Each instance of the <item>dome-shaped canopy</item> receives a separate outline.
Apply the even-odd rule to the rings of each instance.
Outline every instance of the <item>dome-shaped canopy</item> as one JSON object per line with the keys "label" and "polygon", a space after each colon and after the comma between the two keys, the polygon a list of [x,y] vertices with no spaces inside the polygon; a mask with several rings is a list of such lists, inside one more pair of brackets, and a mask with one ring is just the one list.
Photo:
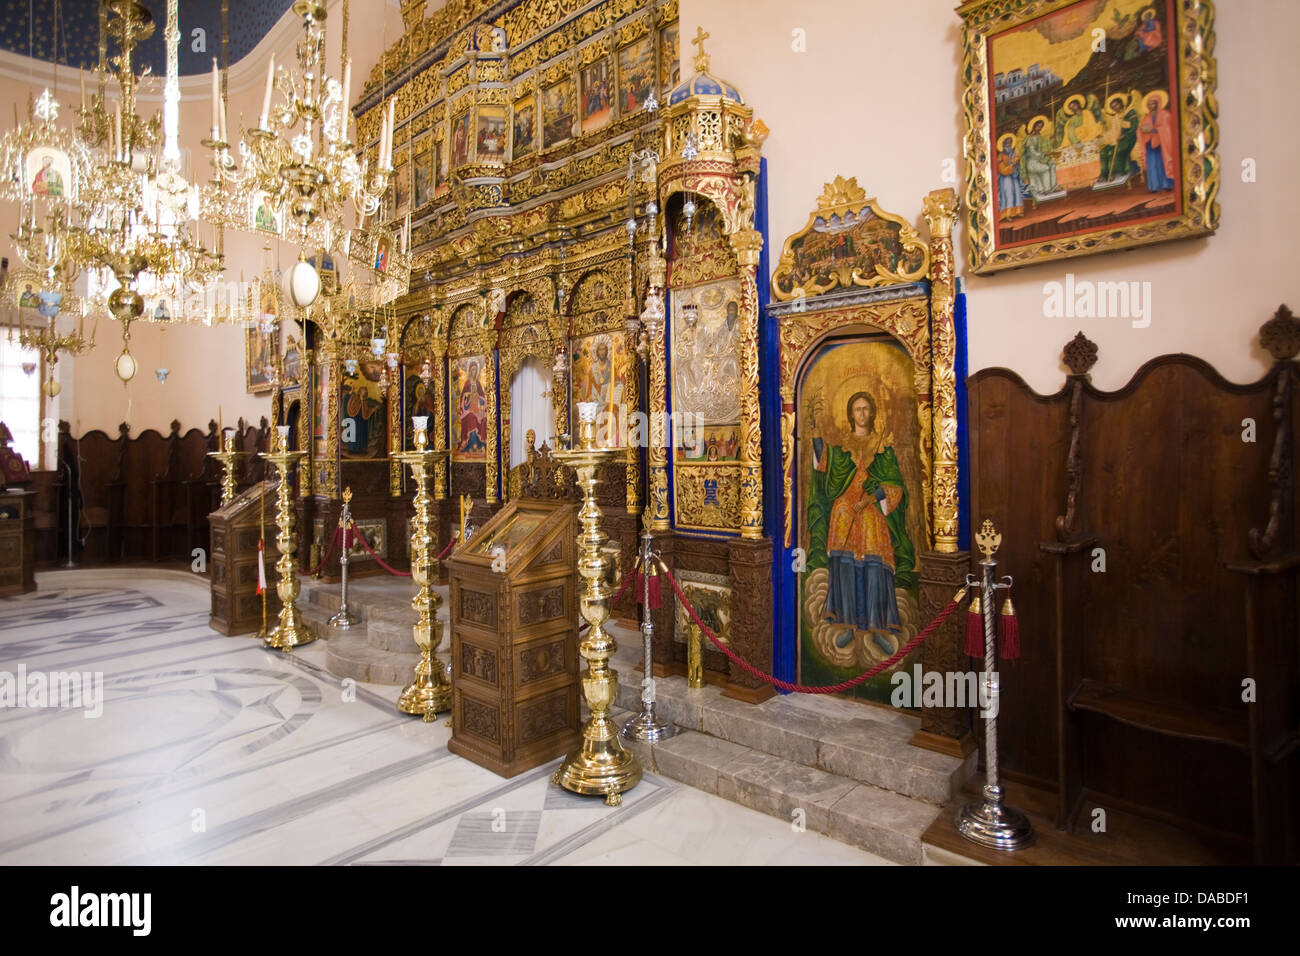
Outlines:
{"label": "dome-shaped canopy", "polygon": [[695,75],[679,84],[668,95],[667,105],[674,105],[694,96],[723,96],[743,105],[744,101],[738,90],[730,84],[712,75],[709,71],[709,55],[703,51],[703,42],[709,35],[700,28],[692,42],[700,48],[695,58]]}

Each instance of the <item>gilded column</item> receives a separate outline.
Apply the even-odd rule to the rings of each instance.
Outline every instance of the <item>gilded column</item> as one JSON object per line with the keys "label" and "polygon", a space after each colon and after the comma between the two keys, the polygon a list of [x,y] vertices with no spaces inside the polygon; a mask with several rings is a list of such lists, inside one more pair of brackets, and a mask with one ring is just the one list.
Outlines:
{"label": "gilded column", "polygon": [[743,538],[757,539],[762,537],[762,513],[761,440],[759,378],[758,299],[756,276],[762,245],[762,234],[756,230],[745,227],[732,234],[730,240],[742,272],[742,298],[741,375],[742,379],[741,406],[742,439],[740,460],[741,468],[740,504],[741,534]]}
{"label": "gilded column", "polygon": [[663,294],[666,277],[666,261],[660,256],[657,243],[651,243],[651,257],[647,263],[649,283],[641,318],[649,339],[649,360],[648,393],[646,405],[650,425],[647,458],[649,481],[647,500],[649,511],[649,526],[652,531],[666,531],[670,529],[668,501],[666,413],[666,312]]}
{"label": "gilded column", "polygon": [[[639,372],[635,358],[632,358],[632,373],[628,376],[624,392],[624,408],[626,412],[623,424],[623,439],[627,446],[625,460],[626,495],[625,504],[630,515],[639,515],[642,507],[640,481],[639,450],[631,440],[631,416],[641,410]],[[624,314],[630,318],[638,315],[636,305],[636,277],[635,244],[633,240],[632,247],[633,252],[628,261],[627,297]],[[637,335],[628,330],[625,334],[627,355],[637,356]]]}
{"label": "gilded column", "polygon": [[[313,495],[313,467],[312,454],[313,420],[318,411],[314,407],[314,396],[308,377],[304,376],[300,386],[300,408],[298,422],[298,450],[303,451],[306,456],[297,464],[299,497],[305,500]],[[303,349],[302,369],[312,370],[314,358],[314,350]]]}
{"label": "gilded column", "polygon": [[[437,337],[432,344],[433,356],[433,379],[435,415],[435,449],[441,452],[447,450],[447,435],[448,427],[446,385],[447,366],[446,362],[447,350],[446,342]],[[443,455],[435,459],[434,470],[434,500],[444,500],[448,494],[448,475],[447,456]]]}
{"label": "gilded column", "polygon": [[340,391],[337,376],[341,367],[335,343],[328,339],[319,363],[320,369],[326,377],[324,381],[325,403],[325,419],[323,431],[325,439],[324,461],[320,463],[320,481],[317,488],[317,493],[326,497],[336,497],[339,492],[339,477],[338,472],[340,453],[341,425],[339,395]]}
{"label": "gilded column", "polygon": [[400,360],[398,368],[386,370],[390,379],[387,392],[388,418],[389,472],[390,497],[402,496],[403,463],[394,456],[403,451],[401,407],[400,378]]}
{"label": "gilded column", "polygon": [[485,355],[485,363],[490,371],[487,393],[487,416],[488,420],[485,471],[485,500],[489,505],[500,501],[497,491],[497,480],[499,464],[499,445],[498,441],[499,417],[497,390],[499,386],[497,370],[495,342],[495,331],[488,331],[483,334],[483,342],[481,350]]}
{"label": "gilded column", "polygon": [[933,480],[934,550],[941,553],[955,553],[958,549],[959,521],[955,360],[955,269],[952,233],[958,210],[958,202],[954,190],[947,188],[933,191],[924,200],[924,211],[931,233],[931,271],[933,426],[934,431]]}

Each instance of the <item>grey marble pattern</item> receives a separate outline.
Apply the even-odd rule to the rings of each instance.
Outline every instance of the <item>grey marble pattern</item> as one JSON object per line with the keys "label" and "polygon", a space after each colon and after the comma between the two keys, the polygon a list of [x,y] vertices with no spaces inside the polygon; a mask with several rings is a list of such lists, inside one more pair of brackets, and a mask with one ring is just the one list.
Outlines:
{"label": "grey marble pattern", "polygon": [[[395,712],[397,688],[343,680],[324,669],[328,638],[286,654],[266,650],[255,639],[222,636],[208,628],[209,593],[203,578],[132,571],[42,573],[38,592],[0,603],[0,670],[91,670],[103,674],[103,715],[92,720],[71,709],[0,709],[0,864],[391,864],[758,863],[797,859],[806,862],[877,863],[881,860],[814,833],[794,834],[779,821],[680,786],[649,769],[618,809],[561,790],[549,781],[555,762],[507,780],[449,753],[446,717],[427,724]],[[680,839],[701,824],[709,839]]]}

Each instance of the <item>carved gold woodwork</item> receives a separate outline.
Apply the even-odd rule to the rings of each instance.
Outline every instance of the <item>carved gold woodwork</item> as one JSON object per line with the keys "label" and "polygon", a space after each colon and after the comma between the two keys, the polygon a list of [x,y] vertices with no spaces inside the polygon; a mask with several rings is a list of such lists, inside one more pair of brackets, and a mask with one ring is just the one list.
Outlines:
{"label": "carved gold woodwork", "polygon": [[931,230],[931,303],[932,325],[934,473],[932,514],[933,546],[937,552],[953,553],[958,550],[959,522],[956,388],[956,337],[954,321],[955,301],[955,264],[952,233],[958,210],[957,196],[952,189],[933,190],[924,200],[924,213]]}
{"label": "carved gold woodwork", "polygon": [[[922,492],[929,549],[949,553],[957,551],[958,519],[957,476],[955,289],[952,230],[959,209],[953,189],[935,190],[924,199],[924,213],[932,234],[924,253],[930,284],[928,296],[923,286],[909,291],[902,280],[903,296],[884,298],[864,290],[855,294],[852,285],[867,286],[866,281],[841,288],[838,281],[813,287],[806,305],[784,306],[779,310],[780,372],[782,406],[783,532],[786,547],[792,546],[795,454],[795,387],[800,366],[831,333],[859,328],[885,331],[901,343],[913,360],[922,472]],[[810,226],[820,213],[829,216],[868,206],[880,220],[902,223],[901,219],[873,206],[853,179],[836,178],[819,200],[819,210],[810,220]],[[838,291],[819,301],[817,289]],[[899,238],[905,250],[909,245],[900,227]]]}

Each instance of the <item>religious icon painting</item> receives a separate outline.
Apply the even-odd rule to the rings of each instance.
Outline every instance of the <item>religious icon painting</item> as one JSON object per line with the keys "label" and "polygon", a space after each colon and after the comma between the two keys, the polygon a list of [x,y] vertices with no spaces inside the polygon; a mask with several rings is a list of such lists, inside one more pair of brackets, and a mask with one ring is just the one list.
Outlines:
{"label": "religious icon painting", "polygon": [[534,151],[536,144],[536,134],[537,116],[535,100],[532,94],[519,99],[514,103],[512,111],[512,136],[511,159],[517,159],[527,155]]}
{"label": "religious icon painting", "polygon": [[396,219],[405,216],[409,204],[410,192],[410,165],[403,156],[403,159],[398,161],[392,177],[392,184],[393,202],[391,218]]}
{"label": "religious icon painting", "polygon": [[287,318],[280,323],[281,353],[281,364],[283,379],[283,388],[288,389],[298,388],[302,384],[303,376],[302,352],[304,337],[301,326],[297,321]]}
{"label": "religious icon painting", "polygon": [[338,274],[334,258],[330,253],[322,249],[318,249],[316,253],[307,260],[316,270],[320,277],[322,293],[328,297],[336,295],[338,291]]}
{"label": "religious icon painting", "polygon": [[660,49],[659,80],[661,89],[665,95],[677,86],[680,82],[679,33],[679,24],[675,23],[663,28],[660,34]]}
{"label": "religious icon painting", "polygon": [[580,72],[582,107],[582,132],[585,133],[602,127],[609,122],[613,114],[612,104],[613,100],[611,59],[607,57],[602,58],[582,68]]}
{"label": "religious icon painting", "polygon": [[405,450],[414,450],[414,430],[410,420],[414,417],[428,416],[430,432],[436,419],[435,394],[435,381],[431,374],[427,381],[424,375],[424,361],[409,362],[404,368],[403,381],[403,429]]}
{"label": "religious icon painting", "polygon": [[596,443],[605,447],[622,447],[627,445],[625,395],[634,366],[629,353],[625,335],[605,332],[574,339],[571,358],[571,396],[570,409],[576,410],[578,403],[592,402],[597,404]]}
{"label": "religious icon painting", "polygon": [[412,164],[412,176],[413,208],[418,209],[427,203],[431,197],[430,186],[431,165],[427,139],[417,145]]}
{"label": "religious icon painting", "polygon": [[481,106],[478,110],[478,122],[476,138],[476,162],[504,162],[506,154],[506,119],[505,110],[501,107]]}
{"label": "religious icon painting", "polygon": [[439,139],[434,142],[432,150],[432,169],[433,195],[435,199],[449,192],[450,184],[447,179],[443,160],[445,155],[445,143]]}
{"label": "religious icon painting", "polygon": [[340,388],[340,448],[343,457],[353,459],[377,459],[387,455],[387,390],[382,384],[384,369],[383,362],[367,360],[356,363],[355,373],[344,368]]}
{"label": "religious icon painting", "polygon": [[268,192],[258,192],[254,194],[250,212],[250,216],[254,231],[260,232],[272,235],[279,235],[282,230],[283,217],[281,208],[277,206]]}
{"label": "religious icon painting", "polygon": [[28,151],[25,161],[27,192],[31,197],[48,201],[70,201],[75,198],[72,194],[74,189],[71,161],[65,152],[49,146],[40,146]]}
{"label": "religious icon painting", "polygon": [[[799,516],[799,544],[807,556],[799,593],[799,659],[801,683],[830,684],[855,675],[898,652],[923,626],[919,604],[918,553],[927,547],[923,477],[914,362],[900,343],[887,335],[865,335],[829,341],[808,359],[801,372],[796,392],[796,499]],[[887,703],[891,692],[891,669],[849,692],[851,696]],[[892,670],[912,665],[907,657]]]}
{"label": "religious icon painting", "polygon": [[572,77],[568,77],[543,91],[543,148],[549,148],[572,137],[576,111],[577,100]]}
{"label": "religious icon painting", "polygon": [[326,363],[320,363],[312,377],[312,437],[313,459],[321,459],[326,457],[326,424],[329,420],[329,399],[332,387],[331,366]]}
{"label": "religious icon painting", "polygon": [[451,458],[456,461],[485,461],[488,432],[488,389],[492,386],[487,356],[476,355],[450,359],[450,400]]}
{"label": "religious icon painting", "polygon": [[388,271],[392,246],[392,241],[389,235],[385,233],[380,235],[376,242],[375,256],[373,266],[375,272],[385,273]]}
{"label": "religious icon painting", "polygon": [[471,116],[469,111],[465,111],[453,119],[451,127],[450,169],[455,169],[465,165],[469,162],[470,155],[469,151],[471,134],[470,127]]}
{"label": "religious icon painting", "polygon": [[646,37],[619,50],[619,108],[623,116],[629,115],[641,109],[654,90],[655,72],[653,37]]}
{"label": "religious icon painting", "polygon": [[[738,456],[728,443],[729,431],[739,429],[741,384],[740,374],[741,330],[739,307],[741,292],[738,280],[727,279],[685,289],[674,290],[672,298],[671,353],[671,406],[681,419],[681,436],[674,443],[678,460],[689,462],[733,460]],[[711,426],[726,426],[710,432]]]}
{"label": "religious icon painting", "polygon": [[245,328],[246,362],[246,391],[255,394],[261,394],[271,391],[272,339],[270,334],[262,332],[258,323],[254,322]]}
{"label": "religious icon painting", "polygon": [[1166,0],[1084,0],[1055,4],[1045,13],[1037,0],[971,0],[958,9],[965,22],[965,116],[970,142],[966,195],[972,268],[986,272],[1211,233],[1217,228],[1219,209],[1216,199],[1220,177],[1214,81],[1213,6]]}

